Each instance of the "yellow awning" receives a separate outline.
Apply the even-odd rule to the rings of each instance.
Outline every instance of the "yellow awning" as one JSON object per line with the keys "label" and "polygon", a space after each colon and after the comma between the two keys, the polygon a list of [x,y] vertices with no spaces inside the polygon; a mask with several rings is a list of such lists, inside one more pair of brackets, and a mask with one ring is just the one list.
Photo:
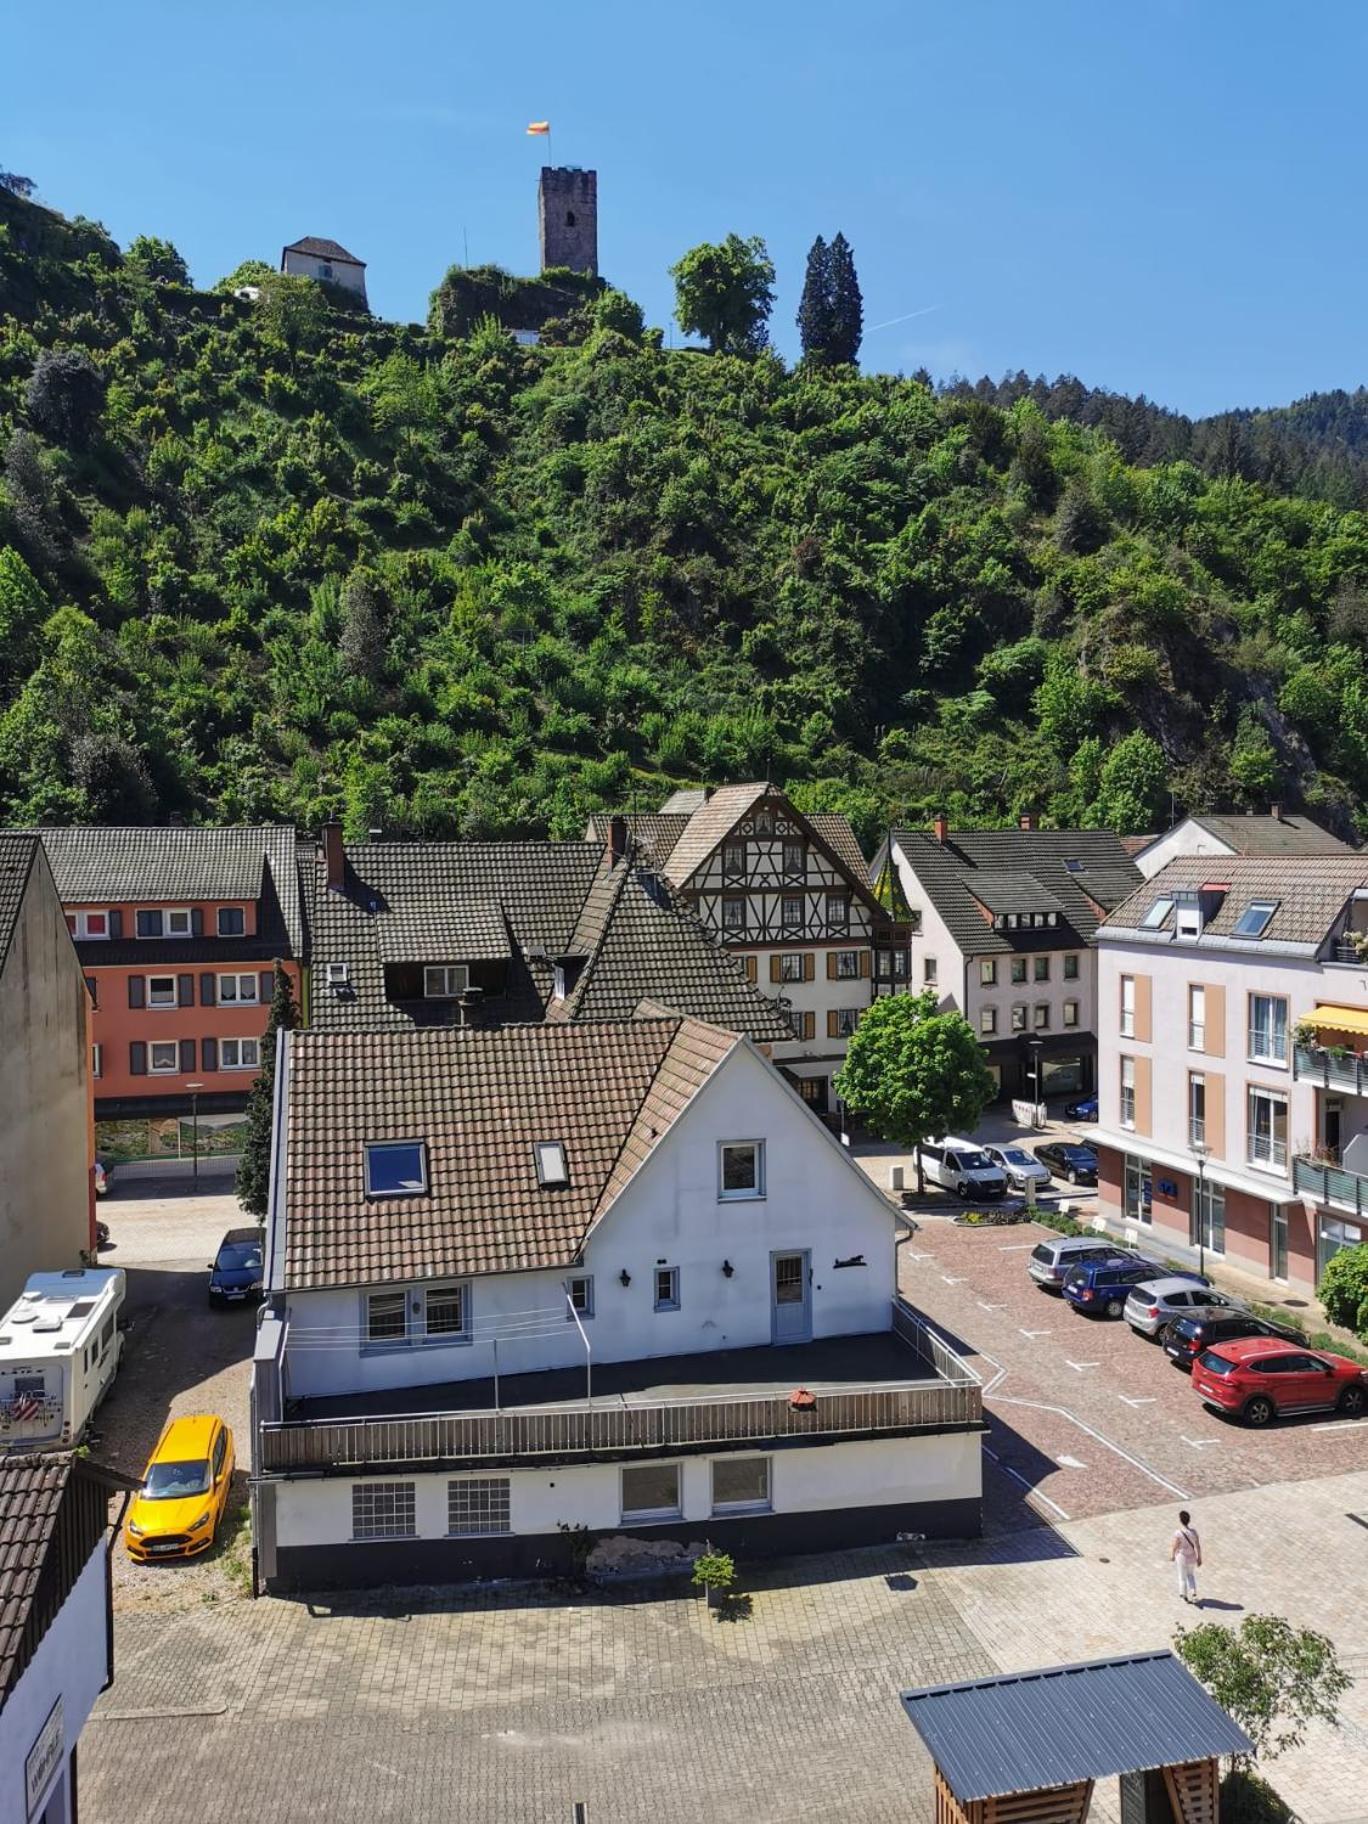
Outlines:
{"label": "yellow awning", "polygon": [[1310,1023],[1317,1027],[1359,1036],[1368,1036],[1368,1007],[1348,1007],[1330,1004],[1318,1004],[1310,1017]]}

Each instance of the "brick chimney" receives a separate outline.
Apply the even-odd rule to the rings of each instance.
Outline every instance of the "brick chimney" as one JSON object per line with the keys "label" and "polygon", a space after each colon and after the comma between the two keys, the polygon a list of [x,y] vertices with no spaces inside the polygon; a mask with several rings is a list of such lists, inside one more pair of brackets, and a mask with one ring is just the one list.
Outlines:
{"label": "brick chimney", "polygon": [[1277,821],[1282,821],[1282,809],[1281,805],[1277,803],[1270,804],[1270,816]]}
{"label": "brick chimney", "polygon": [[342,891],[345,883],[346,861],[343,839],[342,824],[334,820],[324,824],[322,831],[323,848],[326,871],[326,884],[330,891]]}
{"label": "brick chimney", "polygon": [[1019,815],[1018,822],[1019,830],[1026,832],[1033,832],[1037,828],[1035,813],[1025,812]]}
{"label": "brick chimney", "polygon": [[936,841],[941,845],[946,845],[948,841],[949,828],[948,815],[944,812],[937,812],[932,821],[932,828]]}
{"label": "brick chimney", "polygon": [[608,858],[610,866],[615,866],[625,858],[628,838],[628,827],[626,818],[620,815],[613,815],[609,821]]}

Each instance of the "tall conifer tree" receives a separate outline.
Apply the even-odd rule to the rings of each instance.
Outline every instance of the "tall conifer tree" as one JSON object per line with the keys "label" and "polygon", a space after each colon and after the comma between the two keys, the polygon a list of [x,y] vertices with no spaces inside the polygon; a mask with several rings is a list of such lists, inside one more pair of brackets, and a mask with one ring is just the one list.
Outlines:
{"label": "tall conifer tree", "polygon": [[862,300],[851,249],[843,234],[838,232],[829,247],[829,286],[831,329],[828,359],[837,364],[856,364],[863,333],[863,313]]}
{"label": "tall conifer tree", "polygon": [[833,332],[830,249],[820,234],[815,240],[807,258],[805,279],[796,320],[804,358],[815,363],[825,363],[831,359],[829,351]]}
{"label": "tall conifer tree", "polygon": [[269,1195],[271,1149],[278,1042],[277,1033],[297,1027],[298,1014],[290,979],[278,959],[274,967],[274,988],[269,1019],[261,1047],[259,1071],[249,1093],[244,1144],[237,1169],[235,1191],[245,1211],[261,1218],[267,1214]]}

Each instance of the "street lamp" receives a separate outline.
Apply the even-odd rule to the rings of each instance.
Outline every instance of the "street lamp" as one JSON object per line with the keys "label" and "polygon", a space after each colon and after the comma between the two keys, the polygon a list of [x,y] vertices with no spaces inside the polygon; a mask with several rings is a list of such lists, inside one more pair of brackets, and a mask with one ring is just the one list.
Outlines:
{"label": "street lamp", "polygon": [[198,1093],[205,1088],[202,1082],[189,1082],[186,1087],[191,1096],[192,1110],[192,1194],[197,1196],[198,1188]]}
{"label": "street lamp", "polygon": [[1205,1274],[1205,1239],[1207,1224],[1207,1216],[1205,1196],[1205,1162],[1210,1150],[1204,1142],[1192,1141],[1191,1148],[1197,1162],[1197,1191],[1196,1212],[1199,1252],[1199,1273]]}
{"label": "street lamp", "polygon": [[1041,1057],[1044,1041],[1038,1036],[1033,1036],[1027,1041],[1030,1050],[1034,1093],[1033,1104],[1037,1119],[1041,1104],[1040,1085]]}

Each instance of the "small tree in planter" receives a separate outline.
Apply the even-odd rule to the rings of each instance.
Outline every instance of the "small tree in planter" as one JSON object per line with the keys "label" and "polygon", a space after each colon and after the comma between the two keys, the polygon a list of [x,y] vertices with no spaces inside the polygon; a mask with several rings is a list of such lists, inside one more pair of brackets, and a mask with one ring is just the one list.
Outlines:
{"label": "small tree in planter", "polygon": [[714,1606],[714,1591],[724,1596],[734,1587],[736,1575],[734,1559],[729,1554],[707,1550],[694,1561],[692,1580],[694,1587],[702,1587],[706,1593],[707,1604],[710,1609]]}

